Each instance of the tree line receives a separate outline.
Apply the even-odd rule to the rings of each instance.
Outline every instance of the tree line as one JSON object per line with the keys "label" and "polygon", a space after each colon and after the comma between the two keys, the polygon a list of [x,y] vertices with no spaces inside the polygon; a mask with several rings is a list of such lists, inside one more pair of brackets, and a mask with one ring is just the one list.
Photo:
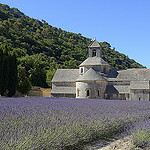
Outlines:
{"label": "tree line", "polygon": [[26,77],[25,68],[18,66],[17,68],[17,63],[16,54],[12,52],[10,47],[9,46],[5,44],[1,44],[0,47],[0,95],[3,96],[11,97],[15,95],[16,91],[17,90],[24,95],[26,95],[31,88],[32,85],[31,84],[28,78]]}

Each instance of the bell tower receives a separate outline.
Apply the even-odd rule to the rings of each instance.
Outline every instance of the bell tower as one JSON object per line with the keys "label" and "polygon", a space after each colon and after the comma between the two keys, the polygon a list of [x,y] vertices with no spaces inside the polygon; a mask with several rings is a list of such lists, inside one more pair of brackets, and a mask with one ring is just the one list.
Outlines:
{"label": "bell tower", "polygon": [[89,57],[83,62],[79,65],[79,74],[82,75],[85,73],[91,68],[95,71],[99,73],[100,74],[102,75],[100,76],[107,76],[111,67],[110,66],[109,64],[102,59],[102,48],[96,39],[89,45],[88,49],[88,53]]}
{"label": "bell tower", "polygon": [[95,39],[91,45],[89,45],[89,52],[88,50],[89,57],[102,57],[102,49],[100,45],[96,39],[95,37]]}

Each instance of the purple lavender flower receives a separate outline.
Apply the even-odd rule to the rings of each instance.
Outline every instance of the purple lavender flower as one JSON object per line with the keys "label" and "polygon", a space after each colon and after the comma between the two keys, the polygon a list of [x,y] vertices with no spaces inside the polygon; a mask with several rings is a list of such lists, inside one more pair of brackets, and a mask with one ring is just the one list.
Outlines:
{"label": "purple lavender flower", "polygon": [[[119,134],[124,133],[128,131],[129,134],[138,129],[149,131],[150,127],[150,123],[148,119],[150,118],[150,103],[146,101],[145,102],[133,101],[106,100],[88,99],[76,99],[54,98],[39,98],[0,98],[0,149],[64,149],[70,146],[78,145],[78,143],[85,142],[89,142],[98,138],[105,139],[111,138]],[[148,138],[144,138],[145,143],[149,143],[150,141]],[[135,139],[138,137],[134,134]]]}

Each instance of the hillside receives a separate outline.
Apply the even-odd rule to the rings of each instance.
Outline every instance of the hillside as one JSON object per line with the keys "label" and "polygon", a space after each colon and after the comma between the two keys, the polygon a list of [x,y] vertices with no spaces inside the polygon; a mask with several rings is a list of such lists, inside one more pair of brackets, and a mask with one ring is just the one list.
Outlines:
{"label": "hillside", "polygon": [[[91,42],[91,39],[84,37],[79,33],[77,34],[70,32],[65,31],[59,28],[53,27],[43,20],[41,21],[29,17],[15,8],[11,8],[8,6],[0,3],[0,44],[3,45],[7,44],[11,49],[16,54],[18,62],[18,68],[25,68],[26,72],[26,75],[29,79],[32,85],[36,86],[47,87],[47,82],[50,86],[50,82],[57,68],[77,68],[80,63],[87,58],[88,46]],[[113,49],[110,44],[106,42],[100,42],[103,49],[103,59],[109,63],[112,67],[117,69],[136,68],[142,68],[143,66],[132,59],[130,59],[125,55],[118,52]]]}

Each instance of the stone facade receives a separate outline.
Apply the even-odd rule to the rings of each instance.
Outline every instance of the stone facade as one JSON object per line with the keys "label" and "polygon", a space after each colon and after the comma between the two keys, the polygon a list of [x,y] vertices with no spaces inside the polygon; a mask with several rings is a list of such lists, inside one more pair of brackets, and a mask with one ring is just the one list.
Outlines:
{"label": "stone facade", "polygon": [[52,84],[51,97],[57,97],[82,98],[105,99],[131,100],[149,101],[150,99],[150,69],[144,69],[146,68],[138,69],[131,69],[119,70],[111,69],[111,66],[106,62],[102,59],[102,49],[98,42],[97,43],[96,38],[89,47],[89,57],[83,62],[79,65],[79,69],[57,69],[57,70],[52,80]]}

